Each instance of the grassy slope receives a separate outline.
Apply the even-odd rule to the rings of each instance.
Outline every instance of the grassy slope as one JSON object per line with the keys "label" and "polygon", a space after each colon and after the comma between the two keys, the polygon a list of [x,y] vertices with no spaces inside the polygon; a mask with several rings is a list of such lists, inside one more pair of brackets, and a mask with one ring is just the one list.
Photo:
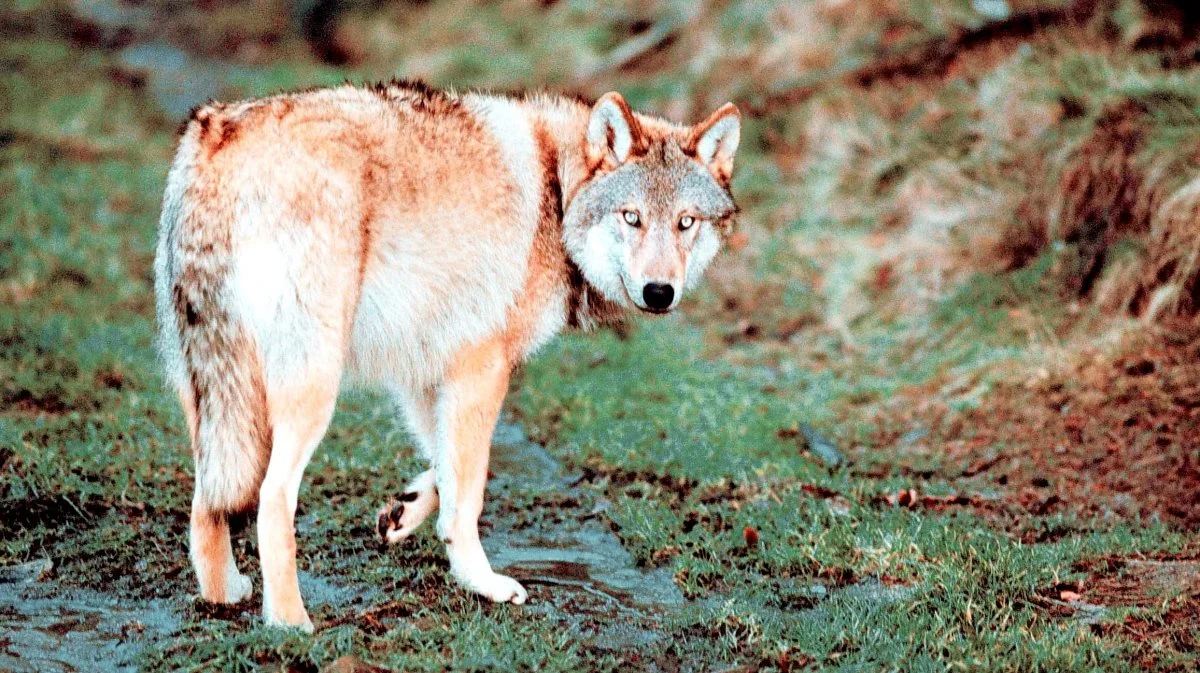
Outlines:
{"label": "grassy slope", "polygon": [[[610,333],[568,336],[546,349],[516,380],[510,407],[555,455],[584,470],[588,492],[611,503],[605,515],[639,563],[668,566],[693,606],[669,617],[670,643],[656,655],[662,666],[705,669],[712,663],[943,671],[951,661],[971,670],[1116,670],[1140,660],[1146,650],[1117,629],[1093,628],[1045,609],[1040,590],[1079,580],[1083,559],[1188,550],[1185,533],[1137,518],[1100,520],[1068,511],[1007,524],[988,507],[896,507],[897,493],[955,494],[955,470],[938,451],[898,466],[879,432],[904,432],[889,402],[944,403],[950,416],[986,405],[991,390],[1069,352],[1090,317],[1070,317],[1055,291],[1055,260],[1049,256],[1017,273],[950,275],[950,289],[913,305],[877,271],[907,251],[879,222],[904,194],[877,188],[882,176],[943,165],[947,144],[920,137],[921,125],[892,127],[884,94],[875,94],[850,160],[830,147],[790,162],[787,153],[807,132],[785,114],[750,122],[739,180],[750,246],[724,259],[717,277],[729,282],[694,299],[686,316],[639,324],[627,340]],[[111,82],[112,56],[52,39],[6,40],[3,89],[14,93],[5,114],[0,184],[0,563],[51,556],[63,584],[103,588],[129,598],[177,596],[192,586],[183,548],[190,472],[179,411],[153,371],[150,264],[159,196],[171,150],[172,126],[147,110],[141,94]],[[369,545],[371,514],[418,465],[385,405],[368,394],[345,397],[302,497],[301,566],[340,585],[381,589],[349,615],[319,608],[313,617],[326,625],[312,640],[264,631],[251,616],[187,606],[183,634],[147,655],[146,667],[225,670],[283,664],[309,671],[350,653],[396,670],[440,669],[448,658],[461,669],[565,670],[617,668],[629,654],[596,651],[535,611],[487,605],[445,587],[442,553],[428,534],[406,549],[379,552]],[[440,81],[505,84],[551,79],[554,45],[538,42],[519,64],[480,58],[487,45],[452,46],[435,34],[415,68]],[[1061,84],[1040,73],[1080,59],[1153,75],[1151,69],[1104,56],[1076,56],[1059,44],[1011,65],[1052,90]],[[851,453],[856,466],[829,469],[810,456],[792,430],[810,423]],[[642,104],[671,107],[681,79],[666,71],[623,75]],[[301,64],[271,67],[246,93],[335,78],[338,73]],[[813,583],[836,588],[869,579],[910,592],[896,603],[831,590],[827,600],[813,599]],[[1063,144],[1080,135],[1068,122],[1034,134],[1024,151]],[[1154,663],[1168,669],[1194,659],[1186,640],[1165,643]],[[970,135],[972,120],[939,114],[929,128]],[[936,104],[952,110],[966,94],[951,86],[934,93]],[[581,42],[600,54],[613,42],[605,28]],[[236,551],[254,572],[253,536],[242,537]],[[1151,621],[1180,599],[1169,597],[1138,613]],[[936,33],[954,14],[909,22]],[[813,114],[853,94],[835,92],[814,104]],[[563,32],[588,21],[558,9]],[[984,496],[1004,501],[1004,488],[993,482],[980,487]],[[817,618],[785,610],[814,604],[827,609]],[[427,35],[437,15],[403,29]],[[490,19],[463,14],[456,31]],[[988,148],[973,143],[959,169]],[[501,49],[530,38],[515,28]],[[1036,447],[1014,444],[993,449],[1017,454]],[[727,40],[744,31],[717,22]],[[698,91],[715,86],[696,72]],[[1023,324],[1013,310],[1037,317]],[[751,327],[767,338],[744,338]]]}

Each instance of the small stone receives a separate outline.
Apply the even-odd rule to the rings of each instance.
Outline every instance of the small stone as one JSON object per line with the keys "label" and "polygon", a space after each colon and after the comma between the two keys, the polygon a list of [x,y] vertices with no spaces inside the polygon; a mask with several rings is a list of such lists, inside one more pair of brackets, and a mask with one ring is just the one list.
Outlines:
{"label": "small stone", "polygon": [[843,455],[833,442],[807,424],[801,422],[797,427],[799,434],[803,436],[807,450],[828,466],[836,467],[846,462]]}
{"label": "small stone", "polygon": [[1007,0],[972,0],[972,8],[981,15],[988,19],[997,21],[1007,19],[1011,14],[1011,10],[1008,4]]}
{"label": "small stone", "polygon": [[906,446],[914,444],[925,438],[929,435],[929,428],[922,426],[911,429],[904,434],[898,439],[898,444],[902,446]]}

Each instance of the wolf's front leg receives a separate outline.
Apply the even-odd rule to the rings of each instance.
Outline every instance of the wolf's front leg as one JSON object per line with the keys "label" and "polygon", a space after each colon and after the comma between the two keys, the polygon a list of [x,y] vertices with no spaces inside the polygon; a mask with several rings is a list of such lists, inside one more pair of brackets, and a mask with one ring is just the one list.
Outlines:
{"label": "wolf's front leg", "polygon": [[507,388],[511,367],[501,342],[496,340],[463,350],[456,359],[440,391],[437,404],[438,442],[434,465],[441,508],[437,524],[438,533],[446,545],[452,574],[462,585],[497,602],[524,603],[527,597],[525,589],[513,579],[493,572],[480,542],[478,526],[486,483],[491,437]]}

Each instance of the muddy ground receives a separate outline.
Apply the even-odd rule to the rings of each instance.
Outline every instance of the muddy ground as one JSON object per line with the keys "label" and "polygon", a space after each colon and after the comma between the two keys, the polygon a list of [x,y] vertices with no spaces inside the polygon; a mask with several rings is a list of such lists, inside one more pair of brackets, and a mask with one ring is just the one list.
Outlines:
{"label": "muddy ground", "polygon": [[[603,490],[587,485],[587,472],[568,473],[542,446],[530,440],[520,425],[510,419],[499,422],[493,444],[490,500],[482,522],[486,547],[494,569],[519,579],[531,593],[526,611],[554,630],[594,651],[617,653],[629,665],[645,670],[678,670],[680,663],[664,653],[665,624],[691,611],[721,604],[727,597],[718,592],[700,601],[686,599],[666,568],[639,566],[602,516],[609,504]],[[142,589],[108,592],[60,579],[50,558],[6,567],[0,577],[0,670],[32,672],[131,671],[163,642],[181,636],[182,615],[192,614],[244,624],[255,622],[259,603],[255,598],[240,606],[210,605],[190,593],[187,576],[179,577],[180,590],[171,598],[141,598]],[[342,586],[304,571],[299,581],[310,610],[336,615],[316,624],[319,630],[347,622],[365,630],[386,631],[412,613],[403,602],[393,602],[375,586]],[[775,618],[820,624],[827,610],[821,604],[833,593],[864,603],[894,604],[909,598],[913,592],[905,586],[887,586],[871,578],[833,584],[820,581],[790,587],[799,599],[773,610]],[[329,671],[368,665],[350,656],[330,663]],[[339,563],[379,563],[376,553],[340,559]],[[537,511],[515,511],[506,500],[515,494]],[[302,512],[298,517],[298,535],[310,533]],[[145,563],[113,570],[136,574]],[[388,558],[402,566],[406,553],[402,550]],[[380,542],[369,537],[361,541],[365,549]]]}

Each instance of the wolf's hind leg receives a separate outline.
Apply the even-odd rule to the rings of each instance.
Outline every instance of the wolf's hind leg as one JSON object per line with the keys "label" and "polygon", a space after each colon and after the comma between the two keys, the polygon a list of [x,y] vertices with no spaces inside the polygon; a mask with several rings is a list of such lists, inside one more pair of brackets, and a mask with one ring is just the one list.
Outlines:
{"label": "wolf's hind leg", "polygon": [[250,596],[252,588],[250,579],[238,572],[232,550],[227,513],[207,508],[198,496],[193,501],[190,526],[190,556],[198,577],[201,596],[206,600],[216,603],[237,603]]}
{"label": "wolf's hind leg", "polygon": [[392,389],[392,396],[402,411],[405,423],[416,444],[419,451],[426,460],[433,462],[437,447],[437,424],[436,407],[438,396],[437,390],[433,388],[426,388],[417,392],[409,393],[401,389]]}
{"label": "wolf's hind leg", "polygon": [[[189,555],[198,579],[201,597],[213,603],[236,603],[248,598],[252,591],[251,579],[238,572],[232,550],[227,513],[220,509],[210,507],[204,497],[203,491],[198,480],[192,504],[189,534]],[[180,388],[179,393],[193,447],[197,446],[197,438],[199,421],[194,400],[189,388]]]}
{"label": "wolf's hind leg", "polygon": [[446,545],[452,574],[460,584],[497,602],[525,603],[527,592],[516,580],[493,571],[480,542],[478,523],[485,491],[491,438],[507,388],[511,368],[501,342],[493,341],[465,350],[456,360],[439,392],[437,415],[439,428],[437,454],[435,458],[436,483],[441,507],[437,524],[438,533]]}
{"label": "wolf's hind leg", "polygon": [[334,369],[321,375],[309,375],[302,385],[271,392],[270,401],[273,425],[272,453],[260,491],[257,530],[263,578],[263,617],[268,625],[298,627],[309,632],[314,630],[300,595],[296,566],[296,547],[294,519],[303,471],[325,431],[332,416],[337,394],[340,372]]}

